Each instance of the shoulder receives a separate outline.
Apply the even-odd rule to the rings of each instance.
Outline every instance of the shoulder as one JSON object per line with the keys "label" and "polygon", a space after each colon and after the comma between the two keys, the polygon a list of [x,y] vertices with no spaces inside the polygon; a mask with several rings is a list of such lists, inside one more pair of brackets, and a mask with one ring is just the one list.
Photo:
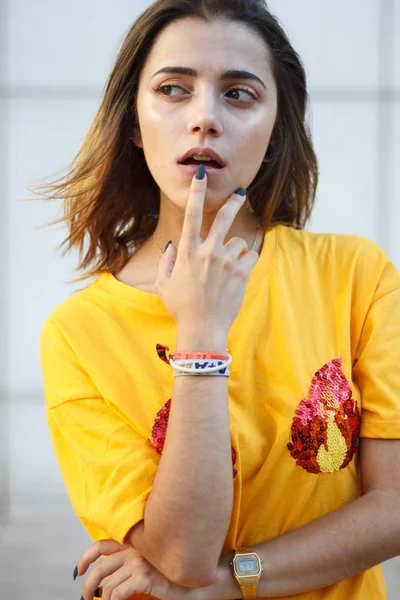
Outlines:
{"label": "shoulder", "polygon": [[278,243],[283,247],[289,248],[300,253],[305,253],[312,258],[329,256],[331,259],[335,257],[342,258],[348,257],[360,256],[378,257],[384,255],[384,252],[377,243],[370,239],[359,235],[328,233],[316,233],[304,230],[299,230],[285,226],[278,227]]}
{"label": "shoulder", "polygon": [[104,291],[100,283],[101,276],[85,286],[80,288],[51,311],[42,326],[41,335],[42,342],[46,339],[57,337],[64,337],[68,339],[68,332],[73,330],[83,332],[88,330],[92,321],[94,316],[104,309]]}
{"label": "shoulder", "polygon": [[293,272],[301,273],[306,277],[316,279],[329,286],[333,285],[338,289],[342,286],[353,289],[356,295],[361,292],[366,293],[371,299],[400,288],[400,277],[397,269],[384,250],[374,241],[366,237],[355,235],[328,233],[316,233],[282,226],[278,228],[277,244],[285,265],[291,266]]}
{"label": "shoulder", "polygon": [[390,264],[395,268],[385,251],[374,241],[363,236],[347,234],[327,233],[315,233],[303,230],[297,230],[289,227],[281,226],[278,230],[278,244],[280,248],[286,255],[290,255],[294,258],[307,259],[315,264],[328,262],[334,265],[362,266],[367,262],[369,270],[375,268],[380,271]]}

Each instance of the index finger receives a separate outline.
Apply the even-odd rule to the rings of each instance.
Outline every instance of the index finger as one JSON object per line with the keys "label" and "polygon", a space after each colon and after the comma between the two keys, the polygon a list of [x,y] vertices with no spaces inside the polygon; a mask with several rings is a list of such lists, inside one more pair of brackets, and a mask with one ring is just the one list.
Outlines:
{"label": "index finger", "polygon": [[191,185],[188,201],[185,212],[185,216],[182,231],[179,247],[186,251],[190,250],[195,247],[199,241],[203,215],[204,202],[207,188],[207,177],[204,165],[199,165]]}
{"label": "index finger", "polygon": [[128,548],[131,546],[119,544],[117,541],[110,539],[104,539],[96,542],[91,546],[80,556],[76,569],[76,575],[81,576],[85,574],[91,564],[97,561],[102,556],[106,556]]}

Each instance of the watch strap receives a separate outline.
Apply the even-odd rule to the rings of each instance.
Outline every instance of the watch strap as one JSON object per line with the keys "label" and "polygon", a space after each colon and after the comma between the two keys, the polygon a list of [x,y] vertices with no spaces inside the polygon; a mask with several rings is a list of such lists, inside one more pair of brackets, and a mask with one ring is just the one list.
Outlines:
{"label": "watch strap", "polygon": [[240,584],[241,589],[242,593],[242,598],[245,600],[252,600],[256,599],[257,593],[257,589],[258,585],[256,584],[248,585],[244,584]]}

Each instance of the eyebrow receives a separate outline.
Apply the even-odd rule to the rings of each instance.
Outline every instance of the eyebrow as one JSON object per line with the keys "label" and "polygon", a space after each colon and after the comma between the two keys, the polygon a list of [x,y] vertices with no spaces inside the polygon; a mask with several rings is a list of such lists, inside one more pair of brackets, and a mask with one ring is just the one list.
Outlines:
{"label": "eyebrow", "polygon": [[[259,82],[266,90],[266,87],[262,80],[254,74],[245,70],[229,70],[222,74],[221,78],[222,80],[233,79],[244,79],[253,80]],[[155,73],[152,77],[153,78],[160,73],[177,74],[187,75],[197,77],[199,73],[194,69],[186,67],[168,66],[161,69]]]}

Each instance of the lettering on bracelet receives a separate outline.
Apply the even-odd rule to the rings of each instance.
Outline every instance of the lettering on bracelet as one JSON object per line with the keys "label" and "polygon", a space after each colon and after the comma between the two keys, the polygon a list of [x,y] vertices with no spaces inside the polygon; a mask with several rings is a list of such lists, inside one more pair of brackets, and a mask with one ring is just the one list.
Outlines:
{"label": "lettering on bracelet", "polygon": [[[223,360],[201,360],[203,361],[195,360],[188,360],[185,362],[181,361],[179,364],[180,367],[183,367],[188,369],[200,371],[200,370],[218,366],[223,365],[227,362]],[[217,372],[221,375],[225,375],[228,371],[228,367],[223,367]]]}
{"label": "lettering on bracelet", "polygon": [[291,455],[295,459],[297,464],[310,473],[332,473],[344,468],[350,463],[358,449],[361,420],[360,412],[355,402],[352,398],[352,390],[342,370],[342,358],[336,358],[326,364],[314,375],[309,392],[309,399],[302,399],[296,411],[291,428],[291,442],[287,445]]}

